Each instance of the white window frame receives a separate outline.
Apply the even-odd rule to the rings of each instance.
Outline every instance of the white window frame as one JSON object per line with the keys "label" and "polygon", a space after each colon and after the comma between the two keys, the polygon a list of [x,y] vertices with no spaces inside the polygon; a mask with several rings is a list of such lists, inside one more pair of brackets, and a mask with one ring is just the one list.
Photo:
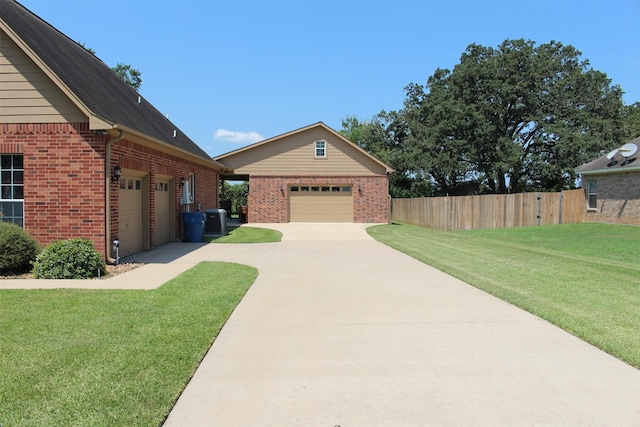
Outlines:
{"label": "white window frame", "polygon": [[327,156],[327,145],[326,140],[317,140],[314,145],[315,153],[315,158],[326,158]]}
{"label": "white window frame", "polygon": [[[11,157],[11,164],[9,168],[3,168],[0,163],[0,170],[3,176],[3,181],[6,177],[10,178],[5,182],[1,182],[2,190],[0,193],[0,221],[4,221],[11,222],[22,227],[24,226],[24,155],[20,154],[1,154],[2,157]],[[22,157],[22,168],[16,167],[15,162],[16,157]],[[17,198],[16,195],[18,187],[22,188],[22,198]],[[2,207],[11,205],[11,212],[5,212]],[[17,215],[16,208],[19,204],[21,206]],[[8,191],[8,198],[3,198],[3,195]],[[22,176],[22,182],[17,182],[19,180],[20,173]]]}
{"label": "white window frame", "polygon": [[587,202],[589,210],[597,210],[597,179],[587,179]]}

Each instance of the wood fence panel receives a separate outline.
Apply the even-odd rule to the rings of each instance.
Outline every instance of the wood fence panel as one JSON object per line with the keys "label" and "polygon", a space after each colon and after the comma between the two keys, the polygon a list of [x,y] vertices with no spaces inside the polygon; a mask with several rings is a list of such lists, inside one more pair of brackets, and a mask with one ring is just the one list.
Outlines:
{"label": "wood fence panel", "polygon": [[392,199],[392,220],[445,231],[454,230],[490,229],[581,222],[586,221],[586,206],[584,190],[567,190],[560,193],[528,193],[497,195],[396,199]]}
{"label": "wood fence panel", "polygon": [[563,199],[562,208],[562,223],[581,223],[586,221],[586,201],[585,194],[583,189],[578,189],[574,190],[567,190],[562,192]]}

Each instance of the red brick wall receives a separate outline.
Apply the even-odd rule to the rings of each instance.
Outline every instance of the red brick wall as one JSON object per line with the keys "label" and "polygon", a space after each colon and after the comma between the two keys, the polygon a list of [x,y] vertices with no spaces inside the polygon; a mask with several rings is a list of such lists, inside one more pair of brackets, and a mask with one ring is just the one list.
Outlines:
{"label": "red brick wall", "polygon": [[[0,154],[24,154],[24,228],[43,246],[55,240],[82,237],[92,239],[97,250],[105,254],[105,142],[110,136],[97,134],[89,129],[86,123],[60,124],[0,124]],[[178,203],[182,193],[180,178],[188,179],[190,171],[196,175],[195,203],[191,206],[193,211],[200,203],[202,210],[217,207],[218,172],[201,165],[125,140],[112,145],[110,172],[118,163],[120,167],[148,173],[150,194],[148,246],[153,247],[154,223],[154,194],[156,174],[176,176],[176,231],[180,230],[180,212],[184,210]],[[109,241],[117,237],[118,229],[118,184],[114,182],[111,186],[111,234]]]}
{"label": "red brick wall", "polygon": [[96,141],[95,133],[88,130],[88,124],[59,124],[0,124],[0,151],[4,154],[24,154],[24,228],[43,246],[55,240],[82,237],[93,240],[97,249],[102,251],[105,245],[104,234],[104,200],[105,196],[104,175],[104,144]]}
{"label": "red brick wall", "polygon": [[354,202],[354,222],[363,223],[389,223],[389,208],[388,181],[386,176],[355,177],[351,176],[326,176],[322,177],[284,176],[250,176],[248,203],[248,222],[259,223],[283,223],[289,221],[288,212],[288,185],[306,184],[352,185]]}
{"label": "red brick wall", "polygon": [[626,172],[624,173],[608,174],[588,176],[583,177],[583,186],[587,187],[587,181],[593,179],[597,179],[597,209],[588,209],[586,221],[640,225],[640,172]]}
{"label": "red brick wall", "polygon": [[[117,165],[124,169],[129,169],[146,172],[149,178],[149,187],[150,191],[149,198],[150,212],[149,223],[150,247],[154,246],[155,225],[154,220],[155,205],[154,194],[156,174],[171,176],[175,177],[175,204],[176,214],[175,223],[176,237],[180,238],[179,233],[182,217],[178,214],[185,211],[185,206],[179,204],[183,193],[183,189],[180,184],[182,178],[188,180],[191,173],[195,174],[195,194],[194,203],[189,206],[191,211],[197,210],[199,204],[202,211],[217,207],[218,199],[218,173],[197,163],[189,161],[125,140],[113,144],[111,151],[111,171]],[[118,189],[117,185],[112,185],[112,220],[111,241],[118,236],[118,208],[117,195]]]}

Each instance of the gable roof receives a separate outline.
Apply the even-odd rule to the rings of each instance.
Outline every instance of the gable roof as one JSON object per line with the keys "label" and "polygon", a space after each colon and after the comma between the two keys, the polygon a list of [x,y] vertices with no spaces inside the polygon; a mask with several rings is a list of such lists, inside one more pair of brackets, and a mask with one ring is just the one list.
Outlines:
{"label": "gable roof", "polygon": [[639,150],[634,154],[628,157],[623,156],[616,150],[610,153],[611,159],[608,155],[604,155],[588,163],[582,165],[574,169],[576,173],[583,175],[618,173],[630,172],[635,171],[640,171],[640,148],[640,136],[627,143],[630,144],[634,144]]}
{"label": "gable roof", "polygon": [[89,118],[90,129],[120,129],[136,133],[152,140],[214,163],[209,155],[129,85],[125,82],[109,67],[94,55],[14,0],[0,0],[0,27],[60,88]]}
{"label": "gable roof", "polygon": [[215,157],[214,160],[224,163],[224,159],[256,148],[288,137],[308,131],[315,128],[321,128],[329,132],[346,144],[350,146],[359,152],[364,156],[370,159],[385,169],[387,173],[393,172],[393,169],[345,137],[322,122],[317,122],[317,123],[270,138]]}

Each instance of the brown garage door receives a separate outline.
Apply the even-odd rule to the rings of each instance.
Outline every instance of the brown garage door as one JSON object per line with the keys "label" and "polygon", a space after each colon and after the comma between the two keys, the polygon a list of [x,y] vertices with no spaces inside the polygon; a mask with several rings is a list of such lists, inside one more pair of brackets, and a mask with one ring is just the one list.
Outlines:
{"label": "brown garage door", "polygon": [[119,256],[125,257],[134,253],[139,252],[143,249],[143,215],[142,178],[130,176],[122,176],[120,180],[119,191],[119,237],[120,243]]}
{"label": "brown garage door", "polygon": [[155,186],[155,224],[154,245],[160,245],[174,240],[174,223],[171,206],[171,201],[172,199],[170,190],[172,187],[170,180],[161,179],[157,179]]}
{"label": "brown garage door", "polygon": [[353,202],[352,187],[347,185],[342,186],[332,185],[300,185],[298,186],[289,186],[290,206],[290,222],[353,222]]}

